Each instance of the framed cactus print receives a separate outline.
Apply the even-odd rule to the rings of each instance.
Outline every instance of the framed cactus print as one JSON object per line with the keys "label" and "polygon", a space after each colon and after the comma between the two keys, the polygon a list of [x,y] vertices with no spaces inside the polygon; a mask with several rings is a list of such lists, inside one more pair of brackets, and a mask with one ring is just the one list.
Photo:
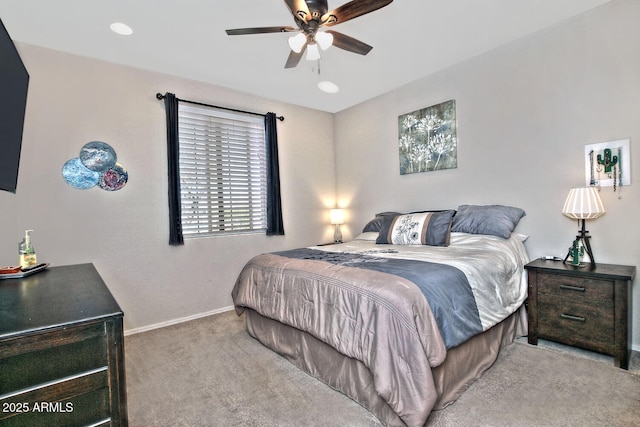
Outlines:
{"label": "framed cactus print", "polygon": [[621,190],[622,186],[630,185],[630,139],[619,140],[585,145],[585,179],[586,185],[602,187],[612,186],[614,191]]}

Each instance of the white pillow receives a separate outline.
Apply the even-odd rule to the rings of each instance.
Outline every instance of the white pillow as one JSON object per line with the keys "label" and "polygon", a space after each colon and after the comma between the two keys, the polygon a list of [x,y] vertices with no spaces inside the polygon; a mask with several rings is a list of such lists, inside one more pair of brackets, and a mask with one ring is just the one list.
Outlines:
{"label": "white pillow", "polygon": [[376,241],[377,238],[379,234],[379,232],[375,231],[377,232],[364,232],[355,237],[354,240],[372,241]]}

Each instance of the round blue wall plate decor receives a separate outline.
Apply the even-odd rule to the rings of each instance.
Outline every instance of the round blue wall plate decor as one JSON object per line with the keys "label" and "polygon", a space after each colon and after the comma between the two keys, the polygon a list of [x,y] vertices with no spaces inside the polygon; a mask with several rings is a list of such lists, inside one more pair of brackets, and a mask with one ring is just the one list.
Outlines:
{"label": "round blue wall plate decor", "polygon": [[88,169],[97,172],[103,172],[115,166],[117,160],[117,156],[114,149],[109,144],[99,141],[93,141],[84,145],[81,150],[79,158],[84,166]]}
{"label": "round blue wall plate decor", "polygon": [[71,186],[78,189],[88,189],[97,185],[100,179],[101,173],[93,171],[85,167],[79,158],[74,158],[69,160],[63,165],[62,174],[65,181]]}

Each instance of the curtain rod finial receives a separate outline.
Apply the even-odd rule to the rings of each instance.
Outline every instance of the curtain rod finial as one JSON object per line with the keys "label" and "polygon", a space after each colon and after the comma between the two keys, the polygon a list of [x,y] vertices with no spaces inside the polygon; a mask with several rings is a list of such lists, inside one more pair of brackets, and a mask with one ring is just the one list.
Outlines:
{"label": "curtain rod finial", "polygon": [[158,100],[162,100],[164,97],[164,95],[160,93],[158,93],[157,92],[156,97]]}

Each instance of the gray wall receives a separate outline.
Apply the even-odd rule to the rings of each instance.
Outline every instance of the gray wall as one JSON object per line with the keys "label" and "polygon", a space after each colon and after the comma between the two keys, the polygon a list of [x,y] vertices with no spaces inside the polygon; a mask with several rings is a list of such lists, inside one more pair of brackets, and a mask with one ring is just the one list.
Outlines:
{"label": "gray wall", "polygon": [[[640,233],[637,218],[640,207],[638,180],[640,175],[640,77],[640,2],[636,0],[616,0],[559,25],[414,82],[392,92],[336,114],[335,122],[338,200],[350,210],[344,238],[356,235],[376,211],[453,208],[461,204],[506,204],[524,208],[527,213],[517,230],[530,236],[526,244],[532,258],[547,255],[565,256],[578,228],[577,223],[563,216],[561,210],[570,187],[585,185],[584,149],[586,144],[631,138],[631,185],[614,194],[612,187],[603,187],[601,194],[607,213],[601,218],[588,222],[596,261],[640,266]],[[450,99],[456,99],[458,128],[458,169],[407,175],[399,175],[397,116]],[[634,348],[640,351],[640,290],[635,282],[633,309]]]}
{"label": "gray wall", "polygon": [[[333,144],[333,115],[259,98],[196,82],[20,44],[18,48],[31,77],[30,81],[17,193],[0,192],[0,261],[4,265],[18,262],[17,245],[26,229],[34,229],[32,237],[39,260],[57,265],[93,262],[125,312],[125,327],[128,331],[231,307],[230,291],[244,262],[259,253],[318,243],[333,238],[327,210],[334,205],[335,179]],[[278,122],[285,236],[243,235],[187,240],[183,247],[168,246],[168,229],[166,135],[164,103],[155,99],[156,92],[174,92],[178,97],[260,112],[272,111],[285,116],[285,122]],[[119,160],[129,171],[129,183],[118,192],[107,192],[99,189],[79,190],[66,185],[61,174],[63,163],[78,155],[83,144],[95,140],[106,141],[116,150]],[[308,123],[315,123],[313,134],[306,133]]]}
{"label": "gray wall", "polygon": [[[577,230],[577,224],[560,214],[569,187],[584,184],[583,145],[631,137],[632,185],[623,189],[622,196],[605,187],[601,194],[608,214],[589,223],[595,254],[601,262],[640,265],[639,233],[636,218],[640,208],[636,179],[639,162],[640,112],[640,1],[617,0],[569,21],[417,81],[385,95],[334,115],[276,102],[201,83],[19,44],[18,48],[31,76],[17,195],[0,191],[0,263],[17,263],[17,244],[26,228],[36,229],[32,236],[40,260],[57,265],[93,262],[125,312],[125,328],[131,332],[230,307],[230,290],[243,263],[258,253],[330,241],[333,231],[328,222],[328,209],[336,201],[348,208],[343,237],[353,237],[375,212],[391,209],[451,208],[463,203],[499,203],[520,206],[528,212],[517,230],[530,235],[527,246],[532,258],[547,254],[564,255]],[[287,117],[278,124],[286,237],[236,236],[189,240],[183,248],[168,246],[165,128],[163,104],[155,99],[155,92],[171,91],[182,97],[261,112],[274,111]],[[397,116],[450,99],[456,99],[458,120],[458,169],[400,176],[398,167]],[[60,171],[65,161],[76,156],[82,145],[96,139],[112,144],[131,177],[126,187],[118,192],[73,189],[63,181]],[[634,291],[634,347],[640,351],[640,291]],[[314,123],[314,133],[306,133],[307,123]]]}

